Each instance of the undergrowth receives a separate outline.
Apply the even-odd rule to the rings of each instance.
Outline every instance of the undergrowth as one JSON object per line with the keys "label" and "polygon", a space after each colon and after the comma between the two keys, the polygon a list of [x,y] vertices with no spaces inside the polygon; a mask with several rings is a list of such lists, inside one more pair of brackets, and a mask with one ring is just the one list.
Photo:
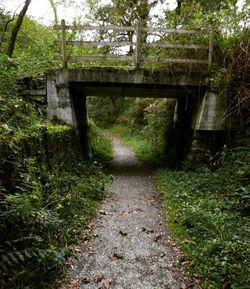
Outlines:
{"label": "undergrowth", "polygon": [[11,288],[15,289],[26,288],[53,288],[53,282],[56,276],[65,269],[65,260],[70,254],[74,243],[79,239],[88,218],[94,214],[98,201],[102,196],[109,179],[99,162],[99,159],[111,159],[111,147],[110,142],[106,140],[92,124],[90,129],[92,150],[95,160],[87,162],[81,158],[77,140],[72,127],[46,122],[38,116],[33,106],[15,95],[9,96],[2,94],[0,101],[1,106],[0,127],[0,264],[0,289]]}
{"label": "undergrowth", "polygon": [[229,152],[222,157],[221,169],[215,172],[205,171],[200,173],[196,172],[175,171],[161,170],[155,174],[155,180],[160,189],[163,193],[164,203],[168,213],[168,217],[167,221],[174,236],[186,254],[186,258],[189,263],[189,267],[190,271],[200,275],[202,282],[202,288],[227,288],[242,289],[248,288],[250,281],[250,257],[249,230],[250,220],[249,216],[250,202],[249,168],[250,158],[250,154],[249,149],[234,150]]}
{"label": "undergrowth", "polygon": [[165,149],[168,141],[166,136],[172,125],[172,121],[175,103],[175,100],[169,99],[158,99],[142,98],[135,101],[121,114],[116,124],[113,125],[111,129],[112,133],[118,136],[132,147],[138,159],[147,163],[158,165],[163,163],[165,159]]}
{"label": "undergrowth", "polygon": [[41,170],[34,159],[25,159],[26,170],[21,175],[22,181],[20,187],[13,192],[1,196],[1,215],[0,260],[1,284],[2,288],[50,288],[49,284],[53,275],[64,267],[65,259],[70,252],[72,243],[77,240],[83,229],[87,218],[95,212],[97,201],[101,196],[108,179],[104,174],[101,167],[96,163],[86,163],[80,162],[74,165],[74,169],[69,171],[63,170],[60,166],[54,167],[52,171]]}
{"label": "undergrowth", "polygon": [[138,159],[148,164],[151,164],[158,165],[162,163],[163,155],[163,151],[162,147],[158,146],[155,146],[154,143],[149,140],[145,138],[143,138],[141,133],[143,128],[138,127],[132,127],[121,125],[117,124],[119,125],[115,125],[109,129],[111,133],[119,137],[120,138],[132,148],[136,155]]}
{"label": "undergrowth", "polygon": [[101,130],[92,122],[90,122],[90,127],[89,125],[90,131],[90,143],[92,150],[92,157],[101,161],[107,161],[113,159],[112,143],[110,139],[104,136]]}

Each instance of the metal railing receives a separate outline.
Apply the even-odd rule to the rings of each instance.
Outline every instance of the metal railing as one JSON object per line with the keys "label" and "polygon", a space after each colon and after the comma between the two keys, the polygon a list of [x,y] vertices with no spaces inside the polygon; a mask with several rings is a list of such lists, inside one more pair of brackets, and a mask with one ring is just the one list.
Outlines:
{"label": "metal railing", "polygon": [[[137,69],[144,63],[152,63],[159,62],[163,64],[198,64],[207,65],[209,68],[212,64],[213,48],[213,34],[212,30],[191,30],[179,29],[157,28],[148,28],[142,27],[140,21],[138,21],[136,27],[129,26],[125,27],[111,25],[107,26],[80,26],[66,25],[65,20],[61,20],[61,25],[55,25],[54,28],[61,31],[61,40],[55,42],[61,45],[61,55],[55,59],[62,60],[63,68],[67,68],[69,62],[93,62],[97,61],[128,62],[132,62]],[[121,41],[117,40],[115,41],[67,40],[66,37],[68,29],[74,32],[84,31],[115,32],[115,33],[119,32],[126,33],[130,32],[133,36],[131,41]],[[68,45],[82,47],[107,47],[111,48],[124,47],[133,47],[133,55],[116,55],[112,54],[106,55],[69,55],[68,50]],[[206,50],[206,58],[201,59],[193,58],[182,58],[155,56],[144,56],[143,51],[150,48],[153,49],[169,49],[196,50]],[[206,34],[207,44],[192,43],[194,42],[186,43],[177,43],[163,42],[162,39],[165,41],[170,34],[179,35],[201,35],[202,32],[202,35]],[[160,39],[162,40],[151,41],[147,41],[147,37],[156,33],[163,33],[167,36]]]}

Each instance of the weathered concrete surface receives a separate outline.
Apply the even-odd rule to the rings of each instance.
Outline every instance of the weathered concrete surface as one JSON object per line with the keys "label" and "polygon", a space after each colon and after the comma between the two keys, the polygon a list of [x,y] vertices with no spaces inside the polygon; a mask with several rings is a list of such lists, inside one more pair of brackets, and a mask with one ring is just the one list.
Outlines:
{"label": "weathered concrete surface", "polygon": [[107,68],[103,67],[101,68],[86,68],[64,69],[52,69],[47,72],[47,76],[51,77],[52,76],[56,78],[57,84],[63,84],[66,82],[64,81],[71,82],[97,83],[134,84],[145,84],[158,85],[195,86],[206,85],[206,78],[208,77],[207,73],[196,72],[190,73],[177,73],[173,74],[163,70],[161,71],[152,71],[140,69],[141,70],[131,69],[129,70],[113,68]]}
{"label": "weathered concrete surface", "polygon": [[71,264],[66,281],[58,288],[91,289],[104,288],[117,289],[173,289],[196,288],[178,267],[183,258],[178,250],[169,239],[169,233],[165,225],[165,215],[163,211],[158,193],[152,184],[150,177],[150,170],[144,167],[136,159],[130,149],[118,140],[114,140],[116,158],[110,164],[110,170],[114,176],[114,180],[100,208],[98,217],[89,228],[89,235],[86,235],[76,249],[75,257]]}
{"label": "weathered concrete surface", "polygon": [[57,79],[55,75],[51,74],[47,74],[47,116],[50,120],[54,118],[55,117],[63,121],[67,124],[72,125],[74,124],[73,119],[72,110],[72,106],[71,102],[69,89],[67,80],[66,78],[62,79],[62,75]]}
{"label": "weathered concrete surface", "polygon": [[84,69],[79,68],[77,69],[56,69],[47,71],[47,100],[48,106],[47,111],[49,119],[56,117],[69,124],[74,124],[74,119],[72,115],[72,108],[70,94],[72,88],[78,95],[87,96],[112,96],[135,97],[164,97],[171,98],[186,97],[190,95],[197,95],[204,92],[206,88],[205,80],[208,75],[200,73],[183,74],[179,73],[174,74],[164,71],[131,70],[127,70],[111,68],[94,68]]}
{"label": "weathered concrete surface", "polygon": [[203,98],[199,107],[196,118],[195,117],[195,122],[193,126],[195,130],[214,131],[225,130],[229,128],[229,119],[227,115],[227,94],[222,94],[222,92],[219,96],[217,92],[208,91]]}

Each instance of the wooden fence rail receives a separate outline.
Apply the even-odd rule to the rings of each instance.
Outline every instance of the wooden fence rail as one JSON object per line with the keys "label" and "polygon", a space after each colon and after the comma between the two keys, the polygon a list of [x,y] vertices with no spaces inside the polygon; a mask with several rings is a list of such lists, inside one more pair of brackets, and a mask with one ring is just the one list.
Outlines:
{"label": "wooden fence rail", "polygon": [[[157,28],[148,28],[142,27],[140,21],[137,22],[136,27],[127,26],[123,27],[111,25],[105,26],[78,26],[66,25],[65,20],[61,20],[61,25],[54,25],[55,29],[61,30],[61,40],[56,42],[57,44],[61,44],[61,55],[56,58],[57,59],[62,60],[64,69],[68,67],[68,62],[102,61],[125,62],[132,62],[136,68],[140,67],[142,63],[152,63],[157,62],[175,64],[204,64],[210,66],[212,65],[213,47],[213,35],[212,31],[179,29]],[[66,30],[77,31],[101,31],[124,32],[131,32],[134,34],[133,41],[98,41],[68,40],[66,38]],[[208,34],[208,44],[203,44],[191,43],[187,44],[179,43],[168,43],[156,42],[147,43],[145,40],[145,33],[147,36],[155,34],[153,33],[177,34],[192,35],[204,33]],[[158,56],[144,56],[142,52],[144,48],[181,49],[208,50],[206,59],[184,58],[166,58]],[[134,47],[134,55],[130,56],[124,55],[74,55],[68,55],[67,45],[73,46],[96,47]],[[144,41],[142,41],[142,34],[143,36]]]}

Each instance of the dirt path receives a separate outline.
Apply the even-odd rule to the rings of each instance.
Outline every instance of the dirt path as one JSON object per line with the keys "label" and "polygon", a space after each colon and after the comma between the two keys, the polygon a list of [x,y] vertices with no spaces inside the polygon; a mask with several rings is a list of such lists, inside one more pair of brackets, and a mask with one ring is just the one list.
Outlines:
{"label": "dirt path", "polygon": [[185,279],[175,265],[181,257],[176,249],[168,239],[168,232],[165,226],[165,217],[157,193],[150,180],[150,172],[137,161],[134,155],[128,147],[118,140],[114,139],[114,145],[115,159],[109,163],[111,173],[114,175],[114,180],[100,208],[98,217],[94,220],[94,224],[89,229],[90,233],[78,248],[69,273],[68,284],[60,288],[82,289],[80,288],[93,289],[101,288],[122,289],[172,289],[189,288]]}

